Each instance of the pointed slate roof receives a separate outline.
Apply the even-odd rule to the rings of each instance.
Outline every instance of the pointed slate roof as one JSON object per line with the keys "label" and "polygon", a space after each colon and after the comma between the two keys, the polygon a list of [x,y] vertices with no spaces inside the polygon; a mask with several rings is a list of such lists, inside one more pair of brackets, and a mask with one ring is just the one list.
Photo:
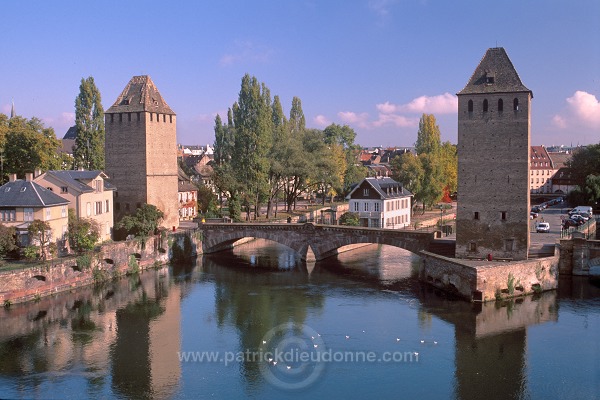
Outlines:
{"label": "pointed slate roof", "polygon": [[457,95],[471,94],[500,93],[529,92],[533,98],[533,93],[528,88],[524,86],[517,72],[503,47],[488,49],[478,65],[466,86]]}
{"label": "pointed slate roof", "polygon": [[69,201],[34,182],[21,180],[16,180],[0,186],[0,207],[43,207],[69,204]]}
{"label": "pointed slate roof", "polygon": [[143,112],[155,112],[165,114],[176,115],[165,101],[149,76],[144,75],[142,76],[134,76],[126,86],[115,102],[105,113]]}

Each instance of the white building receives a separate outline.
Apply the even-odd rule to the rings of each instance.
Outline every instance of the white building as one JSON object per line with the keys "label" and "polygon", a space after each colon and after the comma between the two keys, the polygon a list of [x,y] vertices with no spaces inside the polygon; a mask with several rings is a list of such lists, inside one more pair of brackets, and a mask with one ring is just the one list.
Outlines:
{"label": "white building", "polygon": [[368,177],[355,187],[346,198],[349,200],[349,211],[358,214],[360,219],[360,226],[367,227],[397,229],[404,228],[411,225],[411,206],[413,194],[404,188],[402,184],[388,177]]}

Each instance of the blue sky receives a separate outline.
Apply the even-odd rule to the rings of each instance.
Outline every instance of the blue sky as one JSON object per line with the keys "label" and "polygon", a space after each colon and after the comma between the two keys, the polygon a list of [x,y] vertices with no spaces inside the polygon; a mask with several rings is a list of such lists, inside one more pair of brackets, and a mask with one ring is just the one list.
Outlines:
{"label": "blue sky", "polygon": [[8,115],[13,99],[17,114],[27,117],[38,116],[61,137],[74,122],[74,104],[81,78],[93,75],[107,110],[133,75],[149,74],[178,118],[178,143],[211,145],[214,141],[214,117],[218,113],[223,116],[238,96],[242,76],[247,72],[266,84],[272,95],[279,95],[287,115],[294,95],[301,99],[308,127],[323,128],[331,123],[348,124],[357,132],[356,142],[364,146],[413,146],[422,112],[436,115],[444,139],[457,143],[456,93],[463,88],[488,47],[505,47],[524,84],[532,91],[532,145],[585,144],[600,143],[600,1],[511,0],[501,1],[422,0],[174,1],[20,1],[1,1],[2,23],[0,46],[0,111]]}

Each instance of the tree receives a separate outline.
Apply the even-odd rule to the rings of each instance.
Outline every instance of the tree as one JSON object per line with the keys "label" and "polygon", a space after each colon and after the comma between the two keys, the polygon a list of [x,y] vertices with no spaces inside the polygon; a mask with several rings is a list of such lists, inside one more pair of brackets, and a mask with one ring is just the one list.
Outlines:
{"label": "tree", "polygon": [[267,197],[268,189],[269,154],[271,149],[272,131],[271,105],[270,92],[264,83],[260,84],[256,78],[246,74],[243,78],[238,100],[233,107],[233,118],[234,132],[233,149],[234,156],[231,160],[232,169],[242,189],[241,197],[243,206],[245,205],[248,219],[251,205],[254,203],[255,219],[259,213],[261,200]]}
{"label": "tree", "polygon": [[82,219],[77,218],[73,209],[68,209],[68,237],[70,246],[75,252],[80,253],[92,250],[100,237],[100,227],[97,221],[91,219],[81,218]]}
{"label": "tree", "polygon": [[52,233],[50,225],[47,221],[35,220],[31,222],[28,228],[28,232],[30,237],[30,242],[34,245],[39,246],[40,252],[40,258],[45,261],[48,257],[47,250],[52,240]]}
{"label": "tree", "polygon": [[415,202],[423,202],[423,194],[422,187],[423,187],[425,171],[422,164],[421,159],[412,153],[408,152],[396,157],[391,161],[392,177],[397,181],[402,183],[409,191],[413,193]]}
{"label": "tree", "polygon": [[419,122],[419,129],[417,135],[417,140],[415,144],[415,150],[418,155],[423,154],[437,154],[441,145],[441,134],[434,115],[430,114],[423,114]]}
{"label": "tree", "polygon": [[347,212],[343,214],[342,214],[339,219],[340,225],[353,226],[359,226],[360,224],[359,214],[357,213],[351,212]]}
{"label": "tree", "polygon": [[77,134],[73,151],[73,156],[76,168],[82,167],[91,170],[103,170],[105,166],[104,146],[105,142],[104,111],[101,102],[101,95],[94,82],[93,76],[86,79],[81,78],[80,90],[75,102],[75,119]]}
{"label": "tree", "polygon": [[138,208],[134,215],[126,215],[118,222],[116,228],[125,230],[127,234],[131,234],[137,237],[144,239],[150,236],[156,232],[165,214],[155,206],[149,204],[145,204]]}
{"label": "tree", "polygon": [[0,223],[0,258],[4,258],[7,254],[16,249],[17,249],[15,234],[15,228],[6,226]]}
{"label": "tree", "polygon": [[14,173],[21,177],[28,172],[32,172],[36,169],[46,170],[61,169],[61,164],[62,160],[58,155],[58,150],[61,146],[52,128],[45,128],[41,120],[35,117],[28,120],[18,116],[10,119],[6,133],[4,147],[4,153],[5,159],[3,167],[6,173]]}
{"label": "tree", "polygon": [[356,132],[351,128],[347,125],[341,126],[333,123],[324,129],[325,142],[329,144],[337,144],[341,145],[346,149],[354,147],[354,141],[356,136]]}
{"label": "tree", "polygon": [[197,195],[198,211],[209,216],[216,216],[218,213],[218,208],[217,198],[213,191],[208,187],[204,185],[199,185],[198,188]]}

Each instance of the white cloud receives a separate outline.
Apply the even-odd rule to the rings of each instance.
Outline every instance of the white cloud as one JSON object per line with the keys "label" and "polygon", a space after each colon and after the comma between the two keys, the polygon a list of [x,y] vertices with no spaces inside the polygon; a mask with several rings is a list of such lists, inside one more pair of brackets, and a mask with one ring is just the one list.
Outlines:
{"label": "white cloud", "polygon": [[332,123],[331,122],[328,118],[323,115],[318,115],[313,118],[313,121],[317,126],[322,127],[326,127],[330,125]]}
{"label": "white cloud", "polygon": [[560,113],[553,116],[551,122],[554,126],[560,129],[574,128],[581,129],[600,129],[600,103],[596,96],[587,92],[578,90],[570,97],[566,98],[566,108]]}
{"label": "white cloud", "polygon": [[600,104],[595,95],[582,91],[576,91],[574,95],[566,100],[572,112],[585,124],[600,125]]}
{"label": "white cloud", "polygon": [[457,112],[458,106],[458,98],[450,93],[443,93],[445,94],[434,96],[421,96],[412,100],[411,102],[401,105],[397,105],[386,102],[382,104],[378,104],[377,107],[380,112],[388,114],[401,112],[410,113],[450,114]]}
{"label": "white cloud", "polygon": [[567,127],[567,122],[564,117],[563,117],[559,115],[555,115],[552,119],[552,124],[561,129],[563,129]]}
{"label": "white cloud", "polygon": [[368,113],[358,113],[347,111],[345,112],[339,112],[338,115],[343,122],[350,124],[356,125],[361,128],[369,128],[369,120],[368,122],[369,117]]}
{"label": "white cloud", "polygon": [[258,45],[250,41],[236,41],[234,44],[235,49],[231,52],[223,55],[219,60],[219,64],[225,67],[240,63],[265,63],[269,61],[273,53],[273,50],[263,45]]}
{"label": "white cloud", "polygon": [[377,15],[381,18],[384,18],[388,16],[390,12],[390,8],[396,3],[396,0],[370,0],[368,4],[369,9],[371,9]]}
{"label": "white cloud", "polygon": [[419,122],[419,118],[410,118],[400,115],[389,113],[380,113],[378,120],[373,122],[373,126],[380,127],[386,125],[394,125],[398,127],[413,127],[417,126]]}

